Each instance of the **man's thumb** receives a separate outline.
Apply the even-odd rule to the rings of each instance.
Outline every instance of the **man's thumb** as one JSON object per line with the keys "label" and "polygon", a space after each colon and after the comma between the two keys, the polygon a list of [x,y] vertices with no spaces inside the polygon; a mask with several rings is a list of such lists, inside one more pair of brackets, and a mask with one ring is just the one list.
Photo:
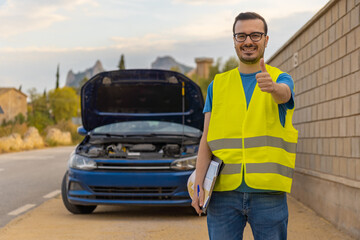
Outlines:
{"label": "man's thumb", "polygon": [[262,72],[267,72],[265,65],[264,58],[261,58],[260,61],[260,67]]}

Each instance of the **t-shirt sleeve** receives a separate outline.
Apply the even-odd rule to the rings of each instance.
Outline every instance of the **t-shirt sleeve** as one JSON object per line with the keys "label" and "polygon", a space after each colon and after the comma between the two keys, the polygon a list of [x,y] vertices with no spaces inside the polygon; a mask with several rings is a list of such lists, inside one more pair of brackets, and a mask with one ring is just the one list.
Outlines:
{"label": "t-shirt sleeve", "polygon": [[207,95],[204,108],[202,113],[211,112],[212,108],[212,104],[213,88],[213,80],[209,85],[207,91]]}
{"label": "t-shirt sleeve", "polygon": [[276,82],[279,83],[277,84],[283,83],[288,85],[291,91],[291,97],[287,103],[281,104],[284,106],[288,109],[290,109],[290,110],[294,108],[294,83],[292,77],[287,73],[283,73],[281,74],[280,74]]}

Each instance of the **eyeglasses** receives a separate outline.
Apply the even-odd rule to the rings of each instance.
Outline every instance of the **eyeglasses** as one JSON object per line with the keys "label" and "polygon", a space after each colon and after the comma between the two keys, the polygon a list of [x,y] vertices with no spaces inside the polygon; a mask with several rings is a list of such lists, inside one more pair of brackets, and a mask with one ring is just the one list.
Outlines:
{"label": "eyeglasses", "polygon": [[246,41],[246,39],[249,35],[250,39],[254,42],[257,42],[261,40],[262,39],[262,35],[266,36],[266,34],[265,33],[257,32],[253,32],[249,34],[241,33],[236,33],[233,35],[236,41],[238,42],[242,42]]}

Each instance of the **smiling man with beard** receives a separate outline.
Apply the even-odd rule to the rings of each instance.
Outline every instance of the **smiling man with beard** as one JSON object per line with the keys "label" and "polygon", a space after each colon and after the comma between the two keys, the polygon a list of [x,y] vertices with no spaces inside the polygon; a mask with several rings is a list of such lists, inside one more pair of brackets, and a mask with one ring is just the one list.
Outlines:
{"label": "smiling man with beard", "polygon": [[269,40],[267,33],[267,24],[263,17],[253,12],[248,12],[237,15],[233,25],[233,35],[234,47],[240,62],[238,68],[216,75],[214,81],[209,85],[207,97],[204,109],[205,118],[203,135],[201,140],[196,167],[195,187],[199,186],[200,193],[198,198],[194,197],[192,205],[199,214],[204,201],[203,184],[206,172],[212,157],[220,158],[225,164],[216,182],[213,194],[208,209],[207,221],[210,239],[242,239],[244,228],[247,222],[251,225],[255,240],[286,239],[287,235],[288,212],[286,198],[286,193],[290,193],[295,163],[295,154],[298,134],[292,123],[292,117],[294,110],[294,84],[290,75],[275,67],[265,64],[263,56]]}

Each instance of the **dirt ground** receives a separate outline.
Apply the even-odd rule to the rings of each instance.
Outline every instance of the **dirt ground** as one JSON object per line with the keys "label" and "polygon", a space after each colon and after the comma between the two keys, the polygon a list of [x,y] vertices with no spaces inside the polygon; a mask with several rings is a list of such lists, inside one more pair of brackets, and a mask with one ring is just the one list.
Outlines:
{"label": "dirt ground", "polygon": [[[164,207],[145,207],[123,206],[99,206],[92,215],[74,215],[68,212],[64,207],[60,196],[57,196],[36,208],[17,218],[12,221],[0,230],[0,240],[94,240],[148,240],[152,239],[161,240],[179,240],[183,239],[189,240],[193,239],[195,240],[208,239],[206,221],[206,217],[197,217],[190,208]],[[354,239],[336,229],[333,225],[318,216],[311,210],[292,198],[288,197],[289,210],[290,214],[289,220],[288,237],[289,240],[351,240]],[[245,230],[244,239],[249,240],[254,239],[251,235],[251,229],[247,226]]]}

